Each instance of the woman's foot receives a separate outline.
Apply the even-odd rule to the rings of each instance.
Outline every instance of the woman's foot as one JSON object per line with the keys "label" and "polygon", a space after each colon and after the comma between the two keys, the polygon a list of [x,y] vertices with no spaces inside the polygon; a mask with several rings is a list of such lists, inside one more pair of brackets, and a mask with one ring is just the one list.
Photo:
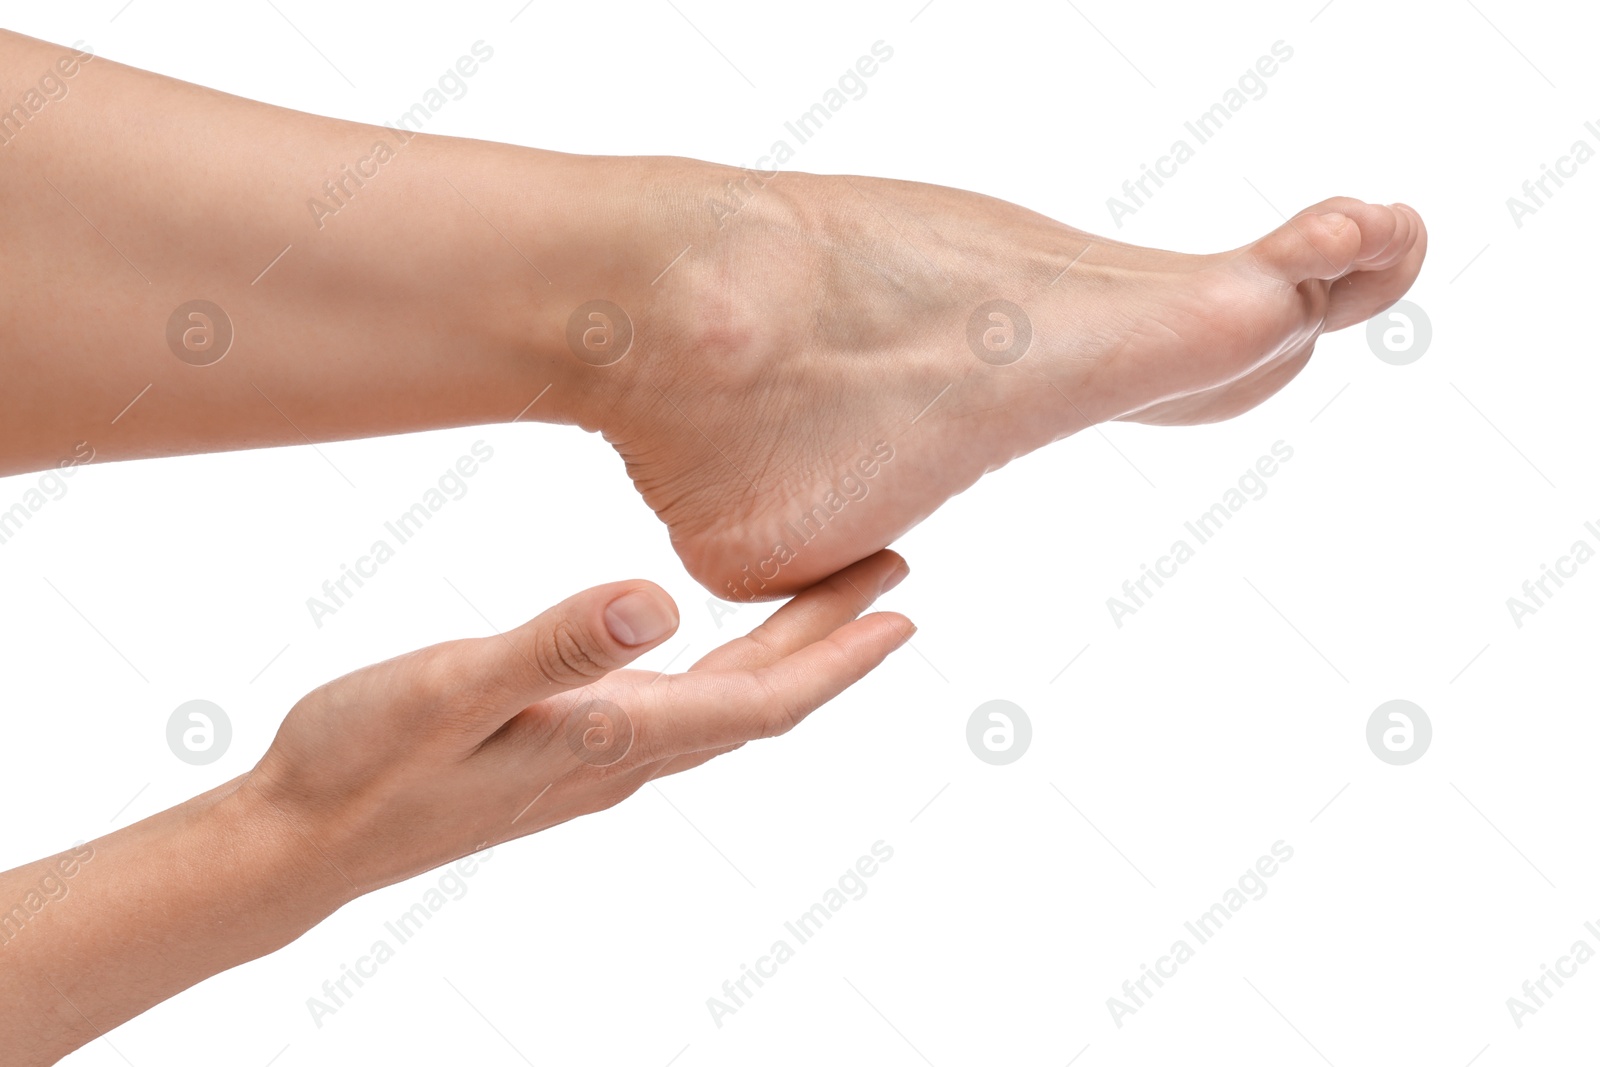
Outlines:
{"label": "woman's foot", "polygon": [[[1199,256],[1145,249],[1095,237],[1000,200],[941,187],[878,179],[787,174],[768,179],[691,168],[671,201],[722,203],[696,220],[692,209],[656,239],[663,262],[687,246],[670,270],[635,296],[633,349],[622,363],[595,370],[613,375],[607,410],[588,420],[604,430],[693,576],[721,597],[745,600],[785,596],[887,545],[989,470],[1097,422],[1119,419],[1162,424],[1209,423],[1244,412],[1284,386],[1305,363],[1319,334],[1363,321],[1400,298],[1419,273],[1427,239],[1415,210],[1339,198],[1316,205],[1258,241],[1231,252]],[[728,213],[728,181],[739,183],[736,212]]]}

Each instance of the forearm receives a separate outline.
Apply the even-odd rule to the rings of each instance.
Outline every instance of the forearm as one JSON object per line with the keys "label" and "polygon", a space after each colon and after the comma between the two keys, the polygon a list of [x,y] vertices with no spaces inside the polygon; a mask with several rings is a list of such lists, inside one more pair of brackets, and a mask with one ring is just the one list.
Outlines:
{"label": "forearm", "polygon": [[[5,129],[0,217],[5,219],[7,311],[0,355],[0,474],[55,466],[86,440],[101,460],[298,443],[524,418],[584,423],[609,405],[608,380],[569,352],[566,327],[572,311],[587,300],[641,292],[676,250],[650,218],[658,173],[680,162],[580,157],[327,119],[259,104],[95,58],[75,62],[63,96]],[[16,100],[73,49],[0,32],[4,101]],[[223,309],[219,321],[174,314],[196,299]]]}
{"label": "forearm", "polygon": [[0,875],[0,1000],[0,1060],[21,1067],[50,1063],[200,980],[287,945],[356,894],[332,864],[316,853],[282,816],[241,799],[236,781],[111,835]]}

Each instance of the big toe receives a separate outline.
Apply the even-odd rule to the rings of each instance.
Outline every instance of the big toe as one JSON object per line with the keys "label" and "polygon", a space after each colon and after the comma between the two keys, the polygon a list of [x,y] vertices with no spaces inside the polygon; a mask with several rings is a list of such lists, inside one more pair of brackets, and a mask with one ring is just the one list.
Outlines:
{"label": "big toe", "polygon": [[1328,280],[1340,277],[1350,270],[1361,253],[1363,238],[1359,223],[1347,213],[1335,208],[1313,209],[1296,216],[1243,250],[1244,258],[1254,268],[1291,287],[1310,280]]}

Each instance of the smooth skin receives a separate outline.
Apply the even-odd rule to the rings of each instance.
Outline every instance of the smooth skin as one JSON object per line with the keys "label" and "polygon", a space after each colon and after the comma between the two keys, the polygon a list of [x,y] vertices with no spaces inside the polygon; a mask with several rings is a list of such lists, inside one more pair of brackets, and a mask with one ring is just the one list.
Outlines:
{"label": "smooth skin", "polygon": [[[326,441],[450,426],[535,419],[597,430],[614,446],[690,572],[716,595],[739,600],[785,597],[886,546],[990,470],[1094,424],[1117,419],[1172,425],[1228,419],[1277,392],[1305,365],[1320,334],[1363,321],[1400,298],[1418,276],[1427,244],[1422,219],[1411,207],[1328,199],[1246,246],[1216,255],[1180,255],[1106,240],[982,194],[890,179],[744,171],[680,158],[583,157],[330,120],[260,104],[95,58],[77,65],[66,92],[9,133],[0,201],[8,259],[0,368],[0,474],[47,469],[91,446],[100,460]],[[197,368],[175,357],[166,338],[173,312],[195,298],[220,305],[235,329],[232,350],[218,363]],[[1000,367],[978,358],[967,337],[974,311],[995,298],[1023,307],[1033,340],[1022,359]],[[605,367],[583,360],[567,340],[574,313],[595,299],[621,307],[634,333],[626,355]],[[71,49],[0,32],[0,65],[11,94],[51,70]],[[337,213],[327,214],[328,182],[344,183]]]}
{"label": "smooth skin", "polygon": [[[268,751],[251,771],[201,796],[65,854],[0,874],[0,1058],[9,1067],[48,1065],[147,1009],[214,974],[280,949],[357,897],[494,846],[615,805],[653,779],[691,769],[750,741],[784,734],[881,663],[915,631],[904,615],[861,612],[908,573],[902,558],[884,550],[794,598],[749,634],[720,647],[678,676],[623,668],[676,631],[677,609],[662,589],[640,580],[587,589],[505,635],[435,645],[352,673],[311,692],[293,707]],[[19,925],[4,911],[54,876],[69,889]]]}

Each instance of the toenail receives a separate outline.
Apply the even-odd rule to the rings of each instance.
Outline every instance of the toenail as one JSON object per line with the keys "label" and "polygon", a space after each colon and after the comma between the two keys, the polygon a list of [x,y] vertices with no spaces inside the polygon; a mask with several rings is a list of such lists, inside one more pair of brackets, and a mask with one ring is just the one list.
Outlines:
{"label": "toenail", "polygon": [[1350,222],[1350,218],[1342,213],[1334,212],[1322,214],[1322,217],[1331,232],[1335,234],[1343,232]]}

